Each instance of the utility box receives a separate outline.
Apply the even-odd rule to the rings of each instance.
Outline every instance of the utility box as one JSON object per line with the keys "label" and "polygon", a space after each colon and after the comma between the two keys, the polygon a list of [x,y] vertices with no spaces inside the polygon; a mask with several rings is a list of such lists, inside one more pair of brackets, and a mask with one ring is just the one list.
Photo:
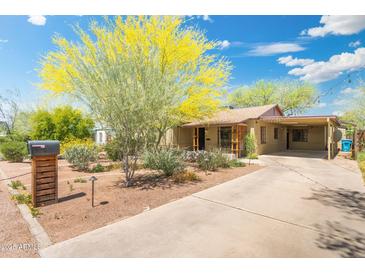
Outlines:
{"label": "utility box", "polygon": [[58,202],[58,161],[57,157],[60,152],[60,145],[59,141],[28,141],[28,150],[30,154],[32,161],[32,200],[33,206],[37,207],[52,204]]}

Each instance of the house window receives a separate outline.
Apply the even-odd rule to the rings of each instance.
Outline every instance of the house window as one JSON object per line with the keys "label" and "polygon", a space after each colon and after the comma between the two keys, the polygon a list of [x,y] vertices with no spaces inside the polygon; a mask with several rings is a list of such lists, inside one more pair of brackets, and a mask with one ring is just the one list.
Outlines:
{"label": "house window", "polygon": [[266,127],[260,127],[260,136],[261,144],[266,144]]}
{"label": "house window", "polygon": [[279,134],[279,129],[278,128],[274,128],[274,139],[277,140],[278,140]]}
{"label": "house window", "polygon": [[220,142],[220,147],[225,151],[230,151],[231,147],[232,137],[232,128],[230,127],[221,127],[220,130],[219,134],[220,134],[219,138]]}
{"label": "house window", "polygon": [[292,134],[292,141],[295,142],[308,142],[308,129],[293,129]]}

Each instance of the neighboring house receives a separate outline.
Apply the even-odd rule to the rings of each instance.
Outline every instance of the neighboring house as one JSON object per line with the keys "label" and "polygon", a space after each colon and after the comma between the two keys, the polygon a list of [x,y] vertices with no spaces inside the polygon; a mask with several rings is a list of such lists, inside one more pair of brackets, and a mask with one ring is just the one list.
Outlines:
{"label": "neighboring house", "polygon": [[285,116],[280,108],[276,105],[266,105],[264,106],[235,109],[229,109],[219,112],[212,117],[199,121],[195,121],[173,129],[168,132],[164,140],[164,144],[181,148],[193,150],[209,150],[218,148],[227,153],[233,154],[237,157],[243,157],[245,152],[244,140],[247,133],[251,133],[255,135],[256,141],[256,154],[263,154],[277,152],[287,150],[328,150],[328,159],[333,158],[337,152],[337,143],[335,136],[335,132],[340,125],[336,116]]}
{"label": "neighboring house", "polygon": [[97,145],[104,145],[108,143],[112,138],[113,137],[113,133],[112,129],[108,128],[94,128],[94,140]]}

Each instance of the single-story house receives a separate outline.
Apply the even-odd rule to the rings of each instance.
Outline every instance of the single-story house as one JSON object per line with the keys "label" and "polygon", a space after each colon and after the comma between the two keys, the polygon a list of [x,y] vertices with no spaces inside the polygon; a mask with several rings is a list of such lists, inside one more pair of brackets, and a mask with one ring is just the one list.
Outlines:
{"label": "single-story house", "polygon": [[328,159],[333,158],[337,152],[338,133],[336,128],[340,126],[340,123],[336,116],[332,115],[327,116],[323,115],[315,116],[285,116],[283,112],[278,105],[265,105],[263,106],[223,110],[210,117],[203,120],[195,121],[183,125],[170,130],[166,135],[164,141],[164,145],[193,150],[210,150],[218,148],[237,157],[241,157],[245,155],[245,136],[249,133],[254,134],[256,141],[256,151],[257,155],[289,150],[324,150],[328,151]]}

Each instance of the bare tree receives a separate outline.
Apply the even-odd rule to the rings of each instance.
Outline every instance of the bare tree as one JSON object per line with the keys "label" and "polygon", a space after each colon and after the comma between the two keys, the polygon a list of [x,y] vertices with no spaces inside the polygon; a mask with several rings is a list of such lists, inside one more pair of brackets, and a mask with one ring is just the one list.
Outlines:
{"label": "bare tree", "polygon": [[6,96],[1,96],[0,94],[0,121],[1,125],[4,129],[7,135],[11,135],[14,131],[15,124],[17,117],[19,113],[19,106],[15,98],[19,97],[19,90],[15,89],[16,90],[7,90],[8,95]]}

